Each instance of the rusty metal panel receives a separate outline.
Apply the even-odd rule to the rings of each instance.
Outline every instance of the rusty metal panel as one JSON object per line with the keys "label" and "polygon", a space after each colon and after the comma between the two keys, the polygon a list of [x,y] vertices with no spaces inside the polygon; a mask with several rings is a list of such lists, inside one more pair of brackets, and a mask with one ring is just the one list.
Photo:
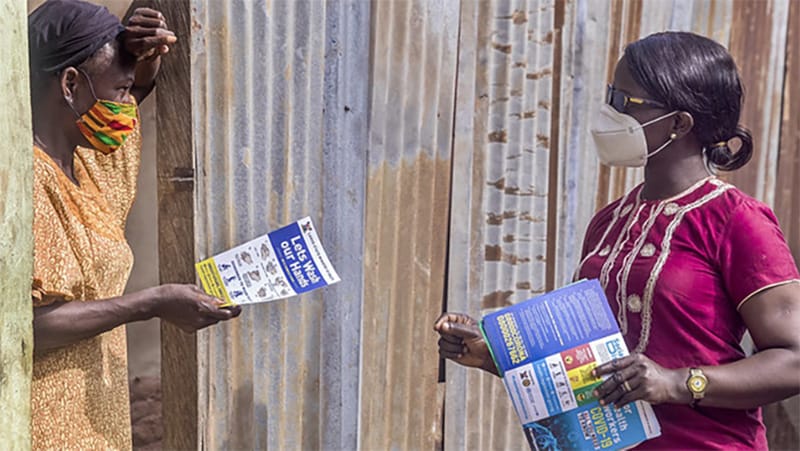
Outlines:
{"label": "rusty metal panel", "polygon": [[[554,42],[560,32],[557,28],[557,2],[553,0],[462,1],[458,90],[455,131],[452,212],[450,226],[451,238],[447,306],[448,310],[468,312],[474,316],[527,299],[546,290],[550,169],[554,100],[554,72],[560,62]],[[447,405],[445,448],[450,449],[522,449],[527,446],[502,384],[497,378],[448,364],[446,369]]]}
{"label": "rusty metal panel", "polygon": [[788,32],[786,36],[786,74],[784,82],[783,97],[782,127],[780,134],[780,152],[778,156],[779,165],[774,207],[788,242],[793,251],[796,261],[800,263],[800,128],[798,124],[800,120],[800,3],[793,2],[790,8]]}
{"label": "rusty metal panel", "polygon": [[455,90],[459,5],[458,0],[373,1],[370,123],[369,130],[369,170],[367,187],[364,265],[366,269],[362,331],[361,417],[359,449],[435,449],[441,447],[443,392],[438,383],[438,360],[435,335],[431,328],[442,307],[446,269],[453,114]]}
{"label": "rusty metal panel", "polygon": [[202,332],[198,339],[200,440],[202,449],[355,449],[357,442],[359,387],[359,343],[361,312],[364,197],[368,80],[370,3],[351,0],[318,1],[232,0],[211,2],[192,0],[192,55],[193,123],[197,173],[196,236],[198,258],[211,255],[309,214],[322,232],[322,240],[342,278],[341,284],[297,299],[247,306],[239,319]]}
{"label": "rusty metal panel", "polygon": [[742,169],[725,177],[739,188],[771,206],[775,205],[775,194],[780,138],[780,132],[785,71],[788,20],[789,14],[789,0],[774,0],[755,2],[744,0],[736,0],[735,4],[730,44],[731,53],[737,61],[746,91],[744,108],[741,122],[752,131],[754,142],[754,156],[750,163]]}
{"label": "rusty metal panel", "polygon": [[[800,261],[800,128],[798,124],[800,116],[800,2],[795,1],[790,3],[789,20],[786,38],[786,73],[783,88],[783,104],[782,123],[780,135],[780,152],[778,156],[778,170],[775,195],[775,210],[787,240],[793,252],[796,263]],[[770,449],[800,449],[800,397],[796,396],[787,400],[766,406],[763,413]]]}

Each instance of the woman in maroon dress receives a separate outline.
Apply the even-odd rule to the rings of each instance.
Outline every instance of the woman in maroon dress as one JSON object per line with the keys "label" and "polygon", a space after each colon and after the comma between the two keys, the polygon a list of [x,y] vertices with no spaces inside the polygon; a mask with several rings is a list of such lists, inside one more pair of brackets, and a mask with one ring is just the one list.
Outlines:
{"label": "woman in maroon dress", "polygon": [[[610,376],[596,391],[602,403],[620,406],[640,399],[652,403],[662,428],[662,436],[641,444],[637,449],[768,449],[760,407],[800,393],[800,289],[798,269],[772,210],[714,176],[717,170],[734,171],[747,163],[753,152],[751,135],[738,125],[742,101],[742,86],[733,59],[721,45],[692,33],[669,32],[652,35],[629,45],[614,74],[614,79],[592,132],[600,159],[611,166],[645,166],[645,182],[597,213],[588,226],[576,278],[599,278],[632,354],[597,368],[597,376]],[[460,363],[497,373],[472,319],[463,314],[444,313],[434,326],[440,334],[440,355]],[[749,329],[758,352],[747,358],[740,344],[745,331]]]}

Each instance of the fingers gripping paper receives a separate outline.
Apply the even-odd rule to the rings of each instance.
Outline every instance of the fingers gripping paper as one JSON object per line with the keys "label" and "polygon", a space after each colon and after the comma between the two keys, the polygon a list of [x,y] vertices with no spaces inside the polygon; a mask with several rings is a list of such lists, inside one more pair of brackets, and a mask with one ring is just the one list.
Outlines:
{"label": "fingers gripping paper", "polygon": [[305,218],[196,264],[196,269],[203,287],[207,293],[224,300],[226,305],[250,304],[287,298],[339,282],[339,277],[329,260],[310,218]]}

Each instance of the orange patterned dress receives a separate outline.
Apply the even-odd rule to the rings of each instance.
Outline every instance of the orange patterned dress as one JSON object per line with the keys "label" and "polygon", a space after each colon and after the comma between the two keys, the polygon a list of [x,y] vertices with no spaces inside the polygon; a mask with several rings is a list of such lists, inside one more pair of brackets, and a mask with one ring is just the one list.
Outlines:
{"label": "orange patterned dress", "polygon": [[[118,151],[107,156],[91,149],[79,148],[75,151],[74,172],[79,185],[74,184],[45,152],[34,146],[34,273],[32,293],[34,308],[58,301],[91,302],[118,296],[123,293],[133,262],[133,256],[124,236],[126,218],[134,198],[140,159],[141,137],[138,128]],[[125,326],[100,335],[34,357],[32,392],[32,432],[34,449],[131,449],[131,436]]]}

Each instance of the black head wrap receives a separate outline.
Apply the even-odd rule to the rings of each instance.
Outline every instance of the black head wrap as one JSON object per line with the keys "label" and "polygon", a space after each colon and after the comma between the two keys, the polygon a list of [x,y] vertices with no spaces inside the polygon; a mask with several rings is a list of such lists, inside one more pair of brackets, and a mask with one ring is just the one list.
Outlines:
{"label": "black head wrap", "polygon": [[117,37],[124,29],[119,19],[106,8],[80,0],[48,0],[30,14],[28,19],[30,66],[32,74],[57,72],[69,66],[77,66],[85,61],[104,45]]}

